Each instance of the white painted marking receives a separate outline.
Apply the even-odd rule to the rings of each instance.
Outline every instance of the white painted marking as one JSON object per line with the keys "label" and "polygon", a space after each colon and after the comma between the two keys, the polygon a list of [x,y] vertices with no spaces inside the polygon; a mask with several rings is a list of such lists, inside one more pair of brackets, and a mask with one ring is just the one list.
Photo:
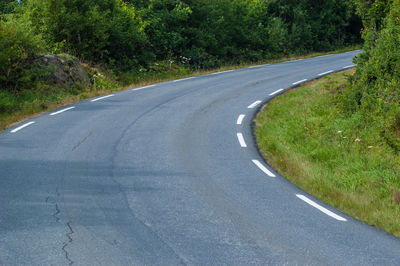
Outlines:
{"label": "white painted marking", "polygon": [[68,107],[70,108],[66,108],[56,112],[51,113],[50,116],[53,116],[67,111],[76,108],[74,107]]}
{"label": "white painted marking", "polygon": [[357,66],[353,64],[354,65],[349,65],[342,68],[344,69],[351,68]]}
{"label": "white painted marking", "polygon": [[313,201],[309,199],[303,195],[299,194],[296,194],[296,196],[310,205],[324,213],[333,218],[340,221],[346,221],[348,220],[336,214],[325,208]]}
{"label": "white painted marking", "polygon": [[146,86],[132,89],[132,91],[141,90],[143,89],[155,87],[157,85],[148,85],[150,86]]}
{"label": "white painted marking", "polygon": [[219,74],[224,73],[229,73],[235,71],[233,70],[229,70],[225,71],[219,72]]}
{"label": "white painted marking", "polygon": [[213,73],[209,74],[211,75],[215,75],[225,73],[233,72],[235,70],[228,70],[226,71],[219,72]]}
{"label": "white painted marking", "polygon": [[237,133],[237,137],[239,142],[241,146],[241,147],[246,148],[247,146],[242,133]]}
{"label": "white painted marking", "polygon": [[240,115],[239,116],[237,120],[237,125],[241,125],[243,121],[243,119],[244,119],[246,115],[242,114]]}
{"label": "white painted marking", "polygon": [[293,85],[296,85],[304,82],[308,80],[306,79],[304,79],[293,83]]}
{"label": "white painted marking", "polygon": [[187,78],[175,80],[172,82],[177,82],[189,80],[196,78],[194,77],[191,77]]}
{"label": "white painted marking", "polygon": [[27,123],[11,131],[11,133],[15,133],[26,127],[27,127],[35,123],[36,122],[30,122],[28,123]]}
{"label": "white painted marking", "polygon": [[252,162],[266,174],[271,177],[276,177],[273,173],[266,168],[260,161],[256,160],[252,160]]}
{"label": "white painted marking", "polygon": [[333,70],[332,70],[318,74],[318,76],[321,76],[329,74],[333,72]]}
{"label": "white painted marking", "polygon": [[101,97],[91,100],[91,102],[94,102],[104,99],[115,96],[116,95],[112,94],[110,95],[109,95]]}
{"label": "white painted marking", "polygon": [[259,65],[255,66],[247,67],[250,69],[252,69],[260,67]]}
{"label": "white painted marking", "polygon": [[248,109],[250,109],[254,108],[259,105],[262,101],[258,100],[259,101],[256,101],[250,105],[249,104]]}
{"label": "white painted marking", "polygon": [[285,89],[279,89],[274,92],[268,95],[272,96],[284,90]]}

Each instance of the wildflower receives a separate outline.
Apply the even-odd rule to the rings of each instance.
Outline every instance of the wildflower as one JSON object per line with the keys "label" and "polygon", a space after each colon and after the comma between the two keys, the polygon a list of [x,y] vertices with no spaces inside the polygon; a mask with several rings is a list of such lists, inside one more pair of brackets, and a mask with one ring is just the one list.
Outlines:
{"label": "wildflower", "polygon": [[337,134],[342,134],[342,131],[338,131]]}
{"label": "wildflower", "polygon": [[372,149],[374,147],[372,146],[368,146],[368,149]]}
{"label": "wildflower", "polygon": [[361,140],[357,138],[356,140],[355,138],[355,142],[360,142]]}

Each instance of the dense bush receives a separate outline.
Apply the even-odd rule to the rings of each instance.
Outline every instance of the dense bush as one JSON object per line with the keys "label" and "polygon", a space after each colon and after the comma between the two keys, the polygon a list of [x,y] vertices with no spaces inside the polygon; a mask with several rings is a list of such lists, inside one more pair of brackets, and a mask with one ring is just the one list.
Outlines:
{"label": "dense bush", "polygon": [[360,1],[359,9],[363,16],[366,27],[363,36],[366,39],[364,53],[357,59],[358,65],[357,72],[339,98],[339,106],[341,111],[347,116],[358,117],[354,121],[354,128],[375,128],[378,132],[386,141],[391,146],[395,152],[400,152],[400,4],[398,0],[390,2],[382,1],[377,1],[373,4]]}
{"label": "dense bush", "polygon": [[80,59],[98,63],[104,63],[125,69],[136,66],[140,63],[145,62],[143,47],[146,39],[142,29],[142,21],[136,16],[134,6],[127,4],[121,0],[27,0],[24,5],[22,10],[32,22],[37,32],[41,33],[49,44],[53,46],[55,52],[67,52],[79,57]]}
{"label": "dense bush", "polygon": [[44,51],[45,44],[42,40],[40,36],[33,31],[31,23],[28,21],[12,15],[8,15],[6,19],[0,20],[0,88],[15,92],[26,87],[34,80],[36,75],[35,71],[32,67],[32,63],[37,56]]}
{"label": "dense bush", "polygon": [[255,61],[292,54],[299,54],[314,51],[328,50],[359,41],[359,33],[361,26],[355,14],[355,9],[350,1],[337,0],[323,1],[297,1],[227,0],[214,1],[210,0],[198,1],[154,0],[141,2],[141,12],[146,25],[145,30],[151,44],[152,52],[156,54],[159,59],[166,59],[183,57],[190,58],[192,66],[206,68],[215,67],[222,63],[237,63],[243,61]]}

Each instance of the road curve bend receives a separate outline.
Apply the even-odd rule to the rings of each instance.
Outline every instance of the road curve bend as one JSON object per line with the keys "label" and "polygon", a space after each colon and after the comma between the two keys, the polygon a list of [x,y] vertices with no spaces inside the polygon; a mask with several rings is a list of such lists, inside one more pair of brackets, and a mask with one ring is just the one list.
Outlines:
{"label": "road curve bend", "polygon": [[353,66],[352,59],[358,52],[339,54],[235,70],[157,84],[87,100],[36,117],[0,133],[0,264],[61,265],[144,265],[194,264],[199,265],[219,264],[236,265],[260,264],[317,265],[325,264],[342,265],[400,265],[400,240],[375,228],[362,223],[319,201],[292,185],[267,165],[258,154],[252,135],[251,120],[263,102],[291,87],[321,76]]}

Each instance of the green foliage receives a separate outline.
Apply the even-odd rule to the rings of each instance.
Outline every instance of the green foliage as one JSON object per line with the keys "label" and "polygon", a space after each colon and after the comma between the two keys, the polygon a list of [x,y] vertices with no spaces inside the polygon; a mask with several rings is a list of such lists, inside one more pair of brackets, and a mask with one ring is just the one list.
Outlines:
{"label": "green foliage", "polygon": [[128,69],[142,63],[147,59],[142,57],[144,53],[141,48],[146,40],[146,37],[143,32],[140,18],[136,16],[134,7],[125,3],[121,0],[27,0],[24,5],[23,11],[32,22],[36,31],[41,33],[50,45],[56,48],[61,48],[61,52],[68,52],[74,54],[82,59],[98,63],[104,63],[124,69]]}
{"label": "green foliage", "polygon": [[[376,17],[372,17],[368,15],[369,19],[364,23],[371,28],[366,28],[365,38],[367,38],[365,52],[359,57],[357,71],[355,75],[351,80],[349,84],[341,94],[338,100],[339,109],[348,116],[356,116],[361,118],[355,121],[354,127],[376,127],[379,132],[396,152],[400,152],[400,101],[400,4],[398,0],[384,5],[382,1],[378,1],[371,6],[367,13],[376,15]],[[383,20],[381,16],[387,16]],[[370,36],[375,36],[374,39]]]}
{"label": "green foliage", "polygon": [[141,1],[141,13],[145,22],[145,31],[151,44],[151,51],[160,59],[174,59],[179,62],[180,57],[190,58],[190,64],[196,68],[210,68],[218,66],[224,63],[237,63],[243,61],[256,61],[285,55],[307,53],[305,52],[328,50],[358,41],[359,26],[349,25],[350,21],[356,22],[354,8],[349,1],[334,0],[326,1],[275,1],[253,0],[221,0],[217,1],[207,0],[199,1],[159,0]]}
{"label": "green foliage", "polygon": [[288,55],[333,49],[357,41],[358,28],[350,30],[349,24],[355,16],[354,7],[350,4],[350,0],[309,1],[245,0],[204,0],[200,1],[188,0],[148,0],[134,1],[112,0],[24,0],[18,10],[19,14],[32,23],[35,31],[44,37],[51,53],[70,53],[86,61],[109,65],[117,72],[148,67],[152,62],[168,60],[172,63],[188,64],[193,68],[212,68],[228,63],[233,64],[245,61],[256,61]]}
{"label": "green foliage", "polygon": [[0,19],[4,18],[3,17],[2,15],[12,13],[17,5],[18,4],[17,0],[1,0],[0,3]]}
{"label": "green foliage", "polygon": [[34,60],[43,51],[45,44],[39,36],[32,29],[31,23],[19,17],[12,15],[7,15],[6,19],[0,21],[0,90],[7,89],[11,91],[17,91],[28,86],[31,81],[35,79],[35,70],[31,67]]}

